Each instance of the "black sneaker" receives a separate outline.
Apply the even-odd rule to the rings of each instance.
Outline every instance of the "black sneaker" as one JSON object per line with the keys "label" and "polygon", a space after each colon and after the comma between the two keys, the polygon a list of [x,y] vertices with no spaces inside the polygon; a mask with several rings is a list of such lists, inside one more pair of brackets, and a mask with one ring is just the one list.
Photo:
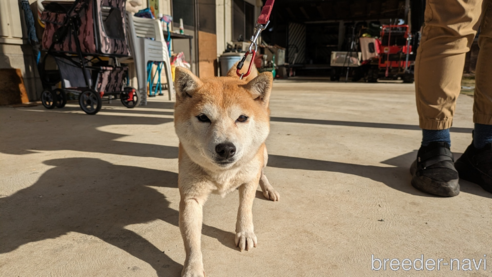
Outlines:
{"label": "black sneaker", "polygon": [[446,142],[432,142],[427,146],[423,146],[419,149],[417,159],[411,166],[410,171],[413,177],[411,183],[414,187],[421,191],[438,196],[449,197],[458,195],[460,190],[459,183],[459,176],[454,164],[454,158],[449,146]]}
{"label": "black sneaker", "polygon": [[459,172],[460,177],[465,180],[475,183],[479,185],[485,190],[492,193],[492,144],[487,144],[484,148],[480,149],[475,148],[473,142],[466,150],[461,157],[457,160],[456,164],[456,168]]}

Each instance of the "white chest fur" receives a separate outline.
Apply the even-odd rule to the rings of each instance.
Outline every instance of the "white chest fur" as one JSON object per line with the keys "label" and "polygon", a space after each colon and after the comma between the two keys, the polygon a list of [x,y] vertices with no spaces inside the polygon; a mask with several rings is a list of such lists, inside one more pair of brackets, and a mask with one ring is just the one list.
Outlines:
{"label": "white chest fur", "polygon": [[254,181],[258,177],[261,170],[261,165],[259,161],[254,159],[248,163],[239,167],[224,171],[211,173],[210,176],[213,181],[215,188],[212,193],[220,194],[223,198],[227,194],[233,191],[243,184]]}

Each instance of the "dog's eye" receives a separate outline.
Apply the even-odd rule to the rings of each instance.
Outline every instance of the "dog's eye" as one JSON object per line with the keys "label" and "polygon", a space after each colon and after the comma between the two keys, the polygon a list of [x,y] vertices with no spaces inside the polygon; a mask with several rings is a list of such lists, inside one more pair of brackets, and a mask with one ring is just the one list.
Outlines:
{"label": "dog's eye", "polygon": [[238,117],[237,122],[246,122],[248,118],[247,116],[243,115],[242,115]]}
{"label": "dog's eye", "polygon": [[205,115],[203,114],[201,114],[195,117],[201,122],[211,122],[209,118]]}

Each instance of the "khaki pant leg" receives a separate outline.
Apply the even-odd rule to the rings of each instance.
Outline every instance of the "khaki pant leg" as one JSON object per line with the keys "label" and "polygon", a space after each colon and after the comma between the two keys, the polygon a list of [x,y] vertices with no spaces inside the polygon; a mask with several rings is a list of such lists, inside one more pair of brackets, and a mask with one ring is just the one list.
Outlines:
{"label": "khaki pant leg", "polygon": [[482,0],[428,0],[426,5],[425,18],[420,46],[418,50],[415,71],[416,100],[419,117],[419,124],[422,129],[437,130],[451,128],[457,98],[461,88],[461,81],[464,65],[466,52],[468,52],[478,29],[482,7]]}
{"label": "khaki pant leg", "polygon": [[474,123],[492,125],[492,0],[484,0],[483,9],[483,16],[480,29],[479,42],[479,47],[480,47],[476,71],[476,83],[474,101]]}

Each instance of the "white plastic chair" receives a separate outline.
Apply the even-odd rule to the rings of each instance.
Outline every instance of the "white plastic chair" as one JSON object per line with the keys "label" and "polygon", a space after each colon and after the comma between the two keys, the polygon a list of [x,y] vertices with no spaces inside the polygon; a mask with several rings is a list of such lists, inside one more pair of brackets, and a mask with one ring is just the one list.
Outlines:
{"label": "white plastic chair", "polygon": [[[149,61],[160,62],[164,62],[164,66],[168,84],[169,100],[172,100],[172,96],[175,94],[172,78],[171,67],[167,45],[163,37],[163,33],[161,25],[158,20],[146,18],[135,17],[133,13],[127,12],[127,28],[128,42],[130,46],[131,55],[134,59],[135,67],[137,75],[138,89],[141,99],[142,106],[147,104],[147,64]],[[152,41],[150,38],[156,39]]]}

